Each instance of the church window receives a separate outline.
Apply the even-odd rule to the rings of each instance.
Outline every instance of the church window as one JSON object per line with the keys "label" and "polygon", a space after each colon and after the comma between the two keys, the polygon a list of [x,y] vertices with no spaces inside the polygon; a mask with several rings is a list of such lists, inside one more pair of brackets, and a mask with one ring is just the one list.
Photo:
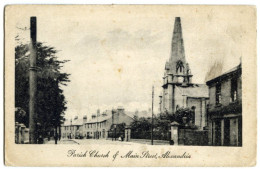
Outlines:
{"label": "church window", "polygon": [[221,104],[221,85],[219,82],[216,86],[216,104]]}
{"label": "church window", "polygon": [[183,72],[184,66],[183,67],[183,62],[179,60],[177,63],[176,70],[177,74],[179,71],[180,73]]}
{"label": "church window", "polygon": [[237,100],[237,78],[233,78],[232,80],[231,78],[231,101],[233,102]]}

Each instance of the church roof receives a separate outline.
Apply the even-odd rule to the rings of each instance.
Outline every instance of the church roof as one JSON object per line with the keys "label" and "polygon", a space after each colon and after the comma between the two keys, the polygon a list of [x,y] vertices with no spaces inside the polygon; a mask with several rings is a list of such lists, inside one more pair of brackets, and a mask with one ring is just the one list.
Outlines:
{"label": "church roof", "polygon": [[209,97],[208,86],[205,84],[193,84],[192,86],[186,87],[180,86],[176,86],[177,90],[179,90],[180,91],[182,95],[186,95],[188,97],[200,97],[207,98]]}

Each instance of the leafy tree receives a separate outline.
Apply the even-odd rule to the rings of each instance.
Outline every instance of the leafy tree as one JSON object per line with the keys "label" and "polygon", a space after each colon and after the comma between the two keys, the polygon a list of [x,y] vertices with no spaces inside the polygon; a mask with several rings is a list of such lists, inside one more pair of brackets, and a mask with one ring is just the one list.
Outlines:
{"label": "leafy tree", "polygon": [[188,108],[179,108],[175,113],[175,121],[182,125],[190,127],[196,127],[194,126],[195,118],[195,107],[190,108],[192,109]]}
{"label": "leafy tree", "polygon": [[[68,60],[61,61],[56,58],[57,50],[53,47],[47,46],[42,43],[37,43],[36,47],[37,55],[37,66],[39,69],[37,72],[37,94],[36,98],[37,106],[37,122],[41,124],[42,129],[45,133],[51,130],[55,126],[59,126],[63,118],[64,112],[67,109],[65,97],[62,90],[60,86],[65,85],[66,86],[69,81],[69,74],[60,71],[64,63],[66,63]],[[28,128],[29,122],[29,62],[29,57],[30,53],[28,44],[19,44],[15,49],[15,107],[18,107],[22,109],[26,112],[25,116],[21,119],[19,115],[19,122],[23,122]]]}
{"label": "leafy tree", "polygon": [[[153,129],[153,137],[154,139],[163,140],[168,140],[169,138],[169,128],[171,123],[175,121],[182,125],[182,126],[189,127],[193,128],[197,126],[194,125],[194,107],[192,108],[180,108],[173,114],[166,112],[164,112],[154,116]],[[131,130],[132,136],[133,138],[142,139],[151,139],[151,131],[152,121],[150,117],[149,118],[145,118],[143,117],[139,118],[136,116],[134,116],[133,121],[131,124]]]}

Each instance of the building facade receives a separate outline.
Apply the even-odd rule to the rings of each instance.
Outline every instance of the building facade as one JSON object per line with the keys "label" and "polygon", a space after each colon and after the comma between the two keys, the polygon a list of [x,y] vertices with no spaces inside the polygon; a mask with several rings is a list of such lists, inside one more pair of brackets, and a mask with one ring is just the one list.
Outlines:
{"label": "building facade", "polygon": [[83,125],[83,132],[86,137],[86,138],[103,139],[107,139],[109,136],[109,132],[111,132],[112,125],[113,126],[115,126],[120,124],[124,124],[127,126],[129,126],[133,120],[133,118],[126,113],[124,109],[125,108],[119,107],[115,110],[108,110],[100,114],[98,110],[97,115],[92,115],[92,118],[85,123]]}
{"label": "building facade", "polygon": [[174,29],[172,38],[170,59],[166,62],[165,66],[165,70],[163,78],[162,94],[160,96],[160,107],[159,105],[160,112],[166,112],[171,114],[175,114],[176,110],[180,108],[195,108],[195,124],[198,128],[202,130],[207,124],[206,109],[208,101],[208,88],[206,84],[196,84],[192,83],[192,78],[193,76],[190,69],[189,65],[186,60],[184,46],[182,31],[181,21],[181,17],[176,17],[175,20]]}
{"label": "building facade", "polygon": [[129,126],[133,120],[133,119],[130,114],[130,113],[125,112],[124,108],[120,107],[115,110],[107,110],[102,113],[98,110],[96,114],[92,114],[91,118],[86,118],[88,117],[84,116],[83,119],[78,119],[77,115],[73,120],[66,120],[64,124],[61,128],[62,138],[69,138],[76,139],[74,138],[101,139],[107,139],[110,131],[111,131],[111,126],[122,124]]}
{"label": "building facade", "polygon": [[85,116],[81,119],[78,118],[78,116],[75,116],[74,119],[65,119],[65,121],[63,125],[61,125],[61,137],[63,138],[74,139],[79,138],[83,138],[83,125],[87,120],[87,116]]}
{"label": "building facade", "polygon": [[241,64],[236,67],[225,73],[207,82],[207,84],[209,87],[209,110],[208,114],[209,120],[209,144],[215,146],[242,146],[242,82],[241,75],[242,73]]}

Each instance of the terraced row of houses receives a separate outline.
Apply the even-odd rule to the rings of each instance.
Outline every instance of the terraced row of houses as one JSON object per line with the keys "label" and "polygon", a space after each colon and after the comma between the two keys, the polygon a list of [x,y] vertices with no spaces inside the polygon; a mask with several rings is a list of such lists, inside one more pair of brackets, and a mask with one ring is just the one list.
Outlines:
{"label": "terraced row of houses", "polygon": [[78,118],[78,116],[77,116],[73,119],[68,120],[67,118],[64,123],[61,127],[61,137],[64,138],[92,138],[107,139],[109,134],[112,130],[111,131],[111,126],[115,126],[119,124],[124,124],[125,126],[129,126],[133,120],[133,116],[134,114],[130,112],[125,112],[124,108],[122,107],[118,107],[117,109],[109,110],[107,110],[102,113],[101,114],[99,109],[96,114],[92,114],[91,118],[87,118],[87,115],[82,118]]}

